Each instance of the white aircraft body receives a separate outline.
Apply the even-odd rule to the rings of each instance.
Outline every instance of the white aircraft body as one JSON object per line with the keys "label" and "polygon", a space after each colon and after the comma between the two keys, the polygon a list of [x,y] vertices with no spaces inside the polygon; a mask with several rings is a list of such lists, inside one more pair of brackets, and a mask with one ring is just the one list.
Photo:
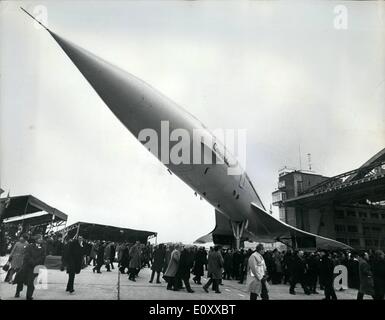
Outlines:
{"label": "white aircraft body", "polygon": [[[228,167],[236,161],[202,123],[188,112],[143,81],[98,57],[86,50],[68,41],[42,25],[51,35],[108,107],[121,122],[137,139],[142,129],[153,129],[161,140],[161,121],[168,121],[170,132],[182,128],[190,133],[189,147],[192,155],[195,148],[203,150],[204,156],[213,156],[213,164],[201,164],[188,163],[175,164],[171,162],[165,164],[171,172],[175,174],[215,208],[216,220],[216,226],[212,233],[200,238],[196,242],[210,242],[213,238],[234,236],[238,248],[241,240],[268,242],[283,241],[288,240],[297,243],[304,239],[311,247],[328,248],[351,248],[345,244],[298,229],[280,221],[267,212],[249,178],[243,169],[239,175],[228,175]],[[201,141],[192,139],[194,129],[204,133],[205,141],[215,141],[210,145]],[[170,151],[176,142],[168,142]],[[161,161],[161,152],[155,155]],[[158,141],[160,146],[164,141]],[[30,14],[22,9],[33,18]]]}

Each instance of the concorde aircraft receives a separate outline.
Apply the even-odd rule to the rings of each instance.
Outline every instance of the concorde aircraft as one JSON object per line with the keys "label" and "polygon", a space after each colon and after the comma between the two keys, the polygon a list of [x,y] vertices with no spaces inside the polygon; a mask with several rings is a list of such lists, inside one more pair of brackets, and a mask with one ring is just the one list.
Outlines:
{"label": "concorde aircraft", "polygon": [[[169,171],[175,174],[215,208],[216,222],[215,230],[195,241],[199,243],[214,241],[218,242],[227,237],[234,237],[236,246],[238,249],[242,240],[269,242],[282,242],[295,247],[342,248],[350,248],[346,244],[298,229],[280,221],[267,212],[246,172],[242,168],[238,175],[229,175],[228,170],[231,165],[239,165],[236,160],[202,123],[188,112],[143,81],[100,58],[51,31],[21,7],[21,9],[46,29],[112,112],[131,133],[137,138],[142,129],[151,129],[158,133],[159,143],[162,148],[161,134],[162,122],[168,121],[170,131],[182,128],[190,133],[191,140],[189,144],[191,151],[201,149],[204,156],[211,156],[213,160],[211,164],[202,163],[165,163]],[[192,139],[193,131],[198,129],[203,133],[205,139],[197,140]],[[177,142],[168,142],[168,153]],[[161,161],[161,153],[150,150]]]}

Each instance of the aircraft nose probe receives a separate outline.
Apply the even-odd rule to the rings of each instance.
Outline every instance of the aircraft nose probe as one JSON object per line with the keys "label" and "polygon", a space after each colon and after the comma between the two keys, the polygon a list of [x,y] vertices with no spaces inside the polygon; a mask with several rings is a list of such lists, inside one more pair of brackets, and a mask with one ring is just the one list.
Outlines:
{"label": "aircraft nose probe", "polygon": [[46,30],[49,32],[51,32],[42,22],[38,20],[26,10],[22,7],[19,8],[23,11],[34,20],[38,23]]}

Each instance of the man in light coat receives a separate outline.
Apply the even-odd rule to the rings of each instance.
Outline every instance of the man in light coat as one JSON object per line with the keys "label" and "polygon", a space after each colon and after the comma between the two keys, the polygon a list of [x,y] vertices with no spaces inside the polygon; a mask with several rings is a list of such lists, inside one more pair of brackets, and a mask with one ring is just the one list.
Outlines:
{"label": "man in light coat", "polygon": [[259,294],[264,301],[269,299],[266,281],[267,273],[266,275],[267,268],[263,257],[264,249],[263,244],[258,244],[254,253],[250,257],[248,261],[247,276],[247,288],[250,293],[250,300],[257,300]]}
{"label": "man in light coat", "polygon": [[172,290],[177,291],[179,290],[178,281],[176,277],[177,272],[179,267],[180,257],[182,246],[180,245],[176,245],[174,250],[172,251],[169,263],[166,271],[164,275],[164,279],[166,280],[168,284],[167,286],[167,290]]}

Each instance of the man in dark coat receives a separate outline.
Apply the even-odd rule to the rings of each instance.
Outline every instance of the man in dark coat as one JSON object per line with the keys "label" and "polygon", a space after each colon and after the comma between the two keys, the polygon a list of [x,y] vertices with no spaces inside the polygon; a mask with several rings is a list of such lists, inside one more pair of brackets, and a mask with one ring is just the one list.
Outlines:
{"label": "man in dark coat", "polygon": [[165,262],[165,257],[166,253],[165,248],[163,244],[158,244],[160,245],[155,248],[155,250],[153,254],[153,263],[151,267],[152,271],[151,277],[149,282],[152,283],[155,275],[156,272],[157,274],[157,278],[156,283],[161,283],[160,278],[160,273],[162,270],[163,266]]}
{"label": "man in dark coat", "polygon": [[358,289],[359,287],[359,264],[356,252],[352,252],[347,262],[348,276],[348,287],[351,288]]}
{"label": "man in dark coat", "polygon": [[103,242],[99,242],[97,245],[97,251],[96,266],[93,268],[93,272],[97,271],[97,273],[101,273],[101,267],[103,266],[104,262],[104,250],[105,250]]}
{"label": "man in dark coat", "polygon": [[192,293],[194,292],[191,288],[189,281],[191,268],[193,267],[194,259],[193,255],[191,253],[190,248],[186,247],[181,251],[180,257],[179,264],[175,277],[177,279],[181,279],[185,285],[187,292]]}
{"label": "man in dark coat", "polygon": [[69,242],[64,259],[68,276],[68,280],[67,284],[66,291],[72,293],[74,292],[74,286],[75,274],[79,274],[81,270],[84,257],[84,252],[83,239],[80,235],[78,238],[73,240]]}
{"label": "man in dark coat", "polygon": [[375,260],[373,261],[372,272],[373,270],[374,290],[375,294],[374,298],[377,300],[384,300],[385,290],[385,256],[383,251],[382,250],[378,250],[374,253],[376,254]]}
{"label": "man in dark coat", "polygon": [[232,279],[231,278],[233,265],[233,254],[231,250],[227,250],[223,256],[224,260],[224,270],[223,279],[228,280]]}
{"label": "man in dark coat", "polygon": [[289,293],[295,295],[295,287],[297,283],[300,283],[302,287],[304,290],[305,294],[311,294],[306,286],[304,279],[306,270],[306,263],[304,259],[304,252],[302,251],[298,251],[294,256],[291,267],[290,292],[289,290]]}
{"label": "man in dark coat", "polygon": [[122,254],[121,252],[121,257],[119,262],[120,268],[119,266],[119,271],[123,274],[125,274],[125,270],[126,268],[129,269],[129,253],[128,244],[124,244],[121,248]]}
{"label": "man in dark coat", "polygon": [[110,263],[112,269],[114,269],[114,265],[113,264],[115,260],[116,252],[116,247],[114,242],[113,241],[110,245],[110,255],[109,259]]}
{"label": "man in dark coat", "polygon": [[319,277],[320,283],[324,288],[325,300],[337,300],[337,297],[334,288],[334,263],[332,259],[330,257],[330,253],[325,250],[324,250],[320,252],[321,256],[321,258],[319,264]]}
{"label": "man in dark coat", "polygon": [[308,287],[310,291],[310,293],[315,294],[319,294],[316,290],[317,282],[319,274],[319,257],[318,253],[313,253],[308,256],[308,262],[307,260],[308,268],[307,276],[308,278]]}
{"label": "man in dark coat", "polygon": [[208,282],[203,286],[203,288],[208,294],[208,289],[211,284],[214,283],[213,287],[216,293],[221,293],[219,289],[219,283],[222,277],[222,268],[224,264],[224,261],[222,256],[219,250],[219,246],[214,246],[214,250],[210,251],[209,255],[208,256],[208,277],[210,278]]}
{"label": "man in dark coat", "polygon": [[200,247],[196,253],[195,253],[193,270],[194,278],[193,276],[193,281],[197,284],[201,284],[201,278],[204,274],[204,267],[207,263],[207,254],[204,247]]}
{"label": "man in dark coat", "polygon": [[291,281],[290,280],[291,270],[293,257],[292,254],[291,250],[289,250],[284,254],[282,264],[284,275],[284,284]]}
{"label": "man in dark coat", "polygon": [[129,263],[129,277],[128,279],[135,282],[135,278],[140,269],[141,265],[141,258],[140,260],[141,255],[141,251],[140,242],[136,240],[136,243],[130,248],[129,253],[130,260]]}
{"label": "man in dark coat", "polygon": [[29,245],[26,247],[22,266],[16,275],[14,283],[17,283],[16,293],[15,296],[16,298],[20,297],[20,293],[23,289],[23,284],[27,285],[26,300],[33,300],[34,285],[34,281],[38,274],[38,270],[35,269],[36,266],[43,265],[45,260],[46,254],[45,249],[42,245],[43,240],[41,235],[34,235],[29,241]]}
{"label": "man in dark coat", "polygon": [[243,263],[241,264],[240,281],[237,283],[243,284],[245,277],[247,277],[248,262],[249,258],[252,254],[253,253],[251,249],[248,249],[248,251],[244,253],[243,252],[244,259]]}
{"label": "man in dark coat", "polygon": [[369,263],[369,256],[367,252],[361,252],[359,256],[359,274],[360,284],[359,289],[357,295],[357,300],[362,300],[366,294],[372,296],[373,300],[375,298],[374,295],[374,289],[373,276],[370,264]]}
{"label": "man in dark coat", "polygon": [[233,264],[232,273],[233,271],[232,277],[237,280],[239,280],[240,270],[240,264],[241,264],[243,260],[240,250],[236,250],[233,255]]}

